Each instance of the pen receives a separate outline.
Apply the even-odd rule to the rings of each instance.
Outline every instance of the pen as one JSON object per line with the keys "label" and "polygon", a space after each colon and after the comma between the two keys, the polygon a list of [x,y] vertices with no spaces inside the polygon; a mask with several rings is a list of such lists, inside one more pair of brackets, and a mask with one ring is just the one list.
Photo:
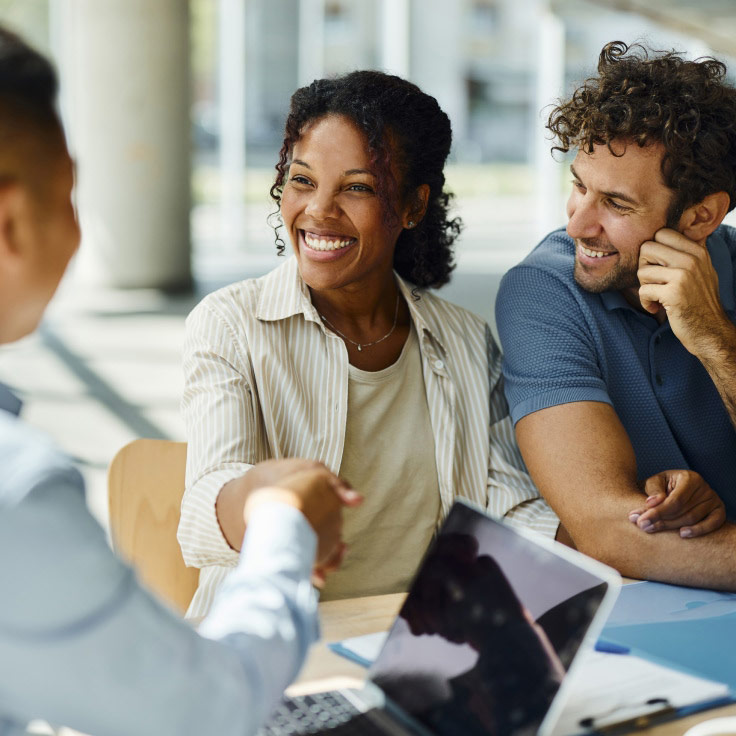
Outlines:
{"label": "pen", "polygon": [[600,639],[598,639],[594,647],[596,651],[614,654],[629,654],[630,650],[628,647]]}
{"label": "pen", "polygon": [[579,721],[579,725],[584,728],[602,734],[606,734],[629,733],[632,729],[638,729],[648,727],[662,720],[667,720],[673,717],[677,712],[675,708],[667,704],[666,699],[654,699],[651,704],[662,703],[662,708],[653,712],[633,716],[622,720],[605,723],[598,722],[593,718],[586,718]]}

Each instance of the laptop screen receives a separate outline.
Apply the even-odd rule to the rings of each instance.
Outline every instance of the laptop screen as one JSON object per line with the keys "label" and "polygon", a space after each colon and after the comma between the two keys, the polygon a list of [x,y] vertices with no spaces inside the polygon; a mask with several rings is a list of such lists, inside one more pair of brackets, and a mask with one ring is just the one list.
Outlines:
{"label": "laptop screen", "polygon": [[607,590],[606,580],[464,504],[455,504],[424,560],[370,676],[392,701],[436,734],[535,734],[544,718]]}

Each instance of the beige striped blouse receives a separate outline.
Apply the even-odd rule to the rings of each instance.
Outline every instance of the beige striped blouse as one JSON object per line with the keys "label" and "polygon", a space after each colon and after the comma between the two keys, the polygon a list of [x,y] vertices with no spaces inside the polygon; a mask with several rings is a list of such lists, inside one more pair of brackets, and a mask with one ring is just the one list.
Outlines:
{"label": "beige striped blouse", "polygon": [[[233,284],[207,296],[188,317],[184,356],[185,389],[182,404],[188,439],[186,486],[178,535],[186,564],[201,569],[200,584],[187,616],[201,617],[209,610],[215,590],[238,558],[220,531],[214,503],[223,484],[245,473],[253,464],[271,458],[301,457],[319,460],[337,474],[341,464],[346,423],[348,391],[348,355],[342,339],[324,327],[298,271],[294,257],[265,276]],[[479,317],[422,289],[413,294],[412,286],[396,276],[418,336],[436,456],[442,519],[456,497],[462,497],[513,523],[532,528],[552,538],[560,521],[537,492],[526,471],[517,447],[502,388],[500,352],[488,327]]]}

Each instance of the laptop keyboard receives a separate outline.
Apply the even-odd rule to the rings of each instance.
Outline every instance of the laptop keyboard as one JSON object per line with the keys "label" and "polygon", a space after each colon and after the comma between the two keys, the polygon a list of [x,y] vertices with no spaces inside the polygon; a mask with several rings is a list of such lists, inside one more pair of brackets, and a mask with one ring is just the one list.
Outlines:
{"label": "laptop keyboard", "polygon": [[386,733],[365,714],[361,713],[351,702],[337,691],[332,691],[291,698],[284,698],[274,711],[268,723],[257,732],[257,736],[284,736],[328,733],[337,736],[372,736]]}

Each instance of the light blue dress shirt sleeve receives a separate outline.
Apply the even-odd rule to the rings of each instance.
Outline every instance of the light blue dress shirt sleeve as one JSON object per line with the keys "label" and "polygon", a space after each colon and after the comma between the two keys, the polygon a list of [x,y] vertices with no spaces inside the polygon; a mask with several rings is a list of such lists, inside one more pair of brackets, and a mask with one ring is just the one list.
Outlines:
{"label": "light blue dress shirt sleeve", "polygon": [[99,736],[247,735],[256,732],[287,684],[295,677],[310,643],[317,637],[316,596],[309,581],[316,544],[315,534],[298,510],[277,504],[258,507],[251,520],[237,569],[233,571],[199,634],[140,587],[132,571],[111,553],[102,530],[86,509],[81,477],[59,453],[4,412],[0,418],[0,702],[0,734],[20,733],[29,720],[39,718]]}

